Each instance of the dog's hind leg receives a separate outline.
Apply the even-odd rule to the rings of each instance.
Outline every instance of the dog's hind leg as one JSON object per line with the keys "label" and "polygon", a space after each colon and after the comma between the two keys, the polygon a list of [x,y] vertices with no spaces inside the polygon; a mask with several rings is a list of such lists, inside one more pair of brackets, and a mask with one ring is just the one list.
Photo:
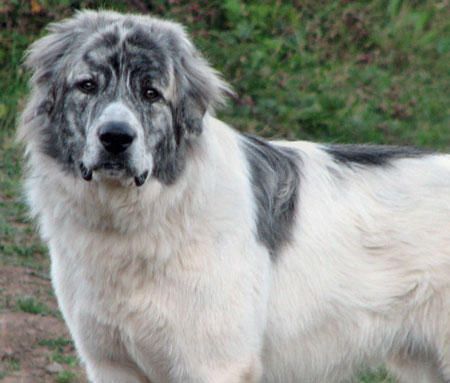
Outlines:
{"label": "dog's hind leg", "polygon": [[432,319],[435,324],[432,338],[435,345],[438,362],[439,370],[443,380],[442,381],[446,383],[450,383],[450,309],[449,305],[450,299],[450,291],[445,291],[440,294],[438,301],[439,305],[438,309],[434,311]]}
{"label": "dog's hind leg", "polygon": [[450,383],[450,336],[449,334],[444,342],[440,351],[440,369],[445,383]]}
{"label": "dog's hind leg", "polygon": [[450,309],[449,305],[450,299],[450,290],[446,289],[441,289],[416,311],[409,319],[406,325],[403,326],[403,331],[406,331],[405,342],[402,348],[392,355],[389,362],[389,368],[393,375],[397,377],[401,383],[450,383]]}
{"label": "dog's hind leg", "polygon": [[444,380],[435,361],[430,358],[417,356],[413,357],[405,355],[396,355],[388,361],[387,366],[390,373],[396,378],[399,383],[445,383],[450,382],[449,380]]}
{"label": "dog's hind leg", "polygon": [[443,379],[444,382],[446,383],[450,383],[450,361],[445,361],[447,362],[442,363],[441,368]]}

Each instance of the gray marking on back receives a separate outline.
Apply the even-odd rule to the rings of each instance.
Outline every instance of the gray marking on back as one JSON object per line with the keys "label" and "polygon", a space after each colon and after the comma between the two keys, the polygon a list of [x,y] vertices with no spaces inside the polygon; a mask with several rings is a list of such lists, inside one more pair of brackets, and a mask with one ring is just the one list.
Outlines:
{"label": "gray marking on back", "polygon": [[302,159],[294,150],[280,146],[250,135],[242,135],[242,145],[249,165],[252,187],[256,203],[257,213],[257,221],[256,226],[258,239],[268,248],[272,260],[276,259],[278,252],[283,245],[289,242],[296,215],[298,192],[300,181],[300,174],[299,165]]}
{"label": "gray marking on back", "polygon": [[381,145],[361,145],[344,144],[340,145],[328,145],[324,147],[325,151],[332,156],[335,161],[346,164],[347,165],[356,164],[368,166],[386,166],[390,164],[392,160],[404,158],[411,158],[420,157],[431,153],[432,152],[412,147],[387,146]]}

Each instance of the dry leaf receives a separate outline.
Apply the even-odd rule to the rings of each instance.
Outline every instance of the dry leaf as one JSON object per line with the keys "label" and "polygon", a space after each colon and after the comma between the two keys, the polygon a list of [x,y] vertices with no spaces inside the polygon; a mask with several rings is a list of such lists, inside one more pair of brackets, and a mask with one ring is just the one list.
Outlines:
{"label": "dry leaf", "polygon": [[31,0],[31,13],[34,14],[38,14],[42,12],[43,8],[41,4],[36,0]]}

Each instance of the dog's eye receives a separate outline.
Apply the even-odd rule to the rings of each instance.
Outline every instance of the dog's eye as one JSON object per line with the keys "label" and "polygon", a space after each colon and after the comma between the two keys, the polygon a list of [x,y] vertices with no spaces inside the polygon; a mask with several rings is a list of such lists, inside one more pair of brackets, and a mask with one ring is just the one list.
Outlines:
{"label": "dog's eye", "polygon": [[93,80],[87,79],[89,80],[83,80],[76,84],[77,88],[84,93],[88,94],[92,94],[96,93],[97,89],[97,83]]}
{"label": "dog's eye", "polygon": [[160,99],[161,97],[160,93],[155,89],[150,87],[145,87],[142,92],[143,97],[148,101],[153,102],[154,102]]}

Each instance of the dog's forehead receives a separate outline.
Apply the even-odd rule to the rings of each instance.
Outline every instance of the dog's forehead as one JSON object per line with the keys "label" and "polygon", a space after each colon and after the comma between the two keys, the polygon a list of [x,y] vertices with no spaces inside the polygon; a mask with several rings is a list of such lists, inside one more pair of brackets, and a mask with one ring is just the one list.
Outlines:
{"label": "dog's forehead", "polygon": [[160,77],[167,77],[170,66],[170,41],[173,37],[160,31],[155,27],[151,25],[145,25],[133,23],[122,23],[112,25],[89,36],[83,46],[81,58],[84,64],[93,70],[108,71],[120,75],[127,71],[132,71],[133,73],[144,72],[151,76]]}

